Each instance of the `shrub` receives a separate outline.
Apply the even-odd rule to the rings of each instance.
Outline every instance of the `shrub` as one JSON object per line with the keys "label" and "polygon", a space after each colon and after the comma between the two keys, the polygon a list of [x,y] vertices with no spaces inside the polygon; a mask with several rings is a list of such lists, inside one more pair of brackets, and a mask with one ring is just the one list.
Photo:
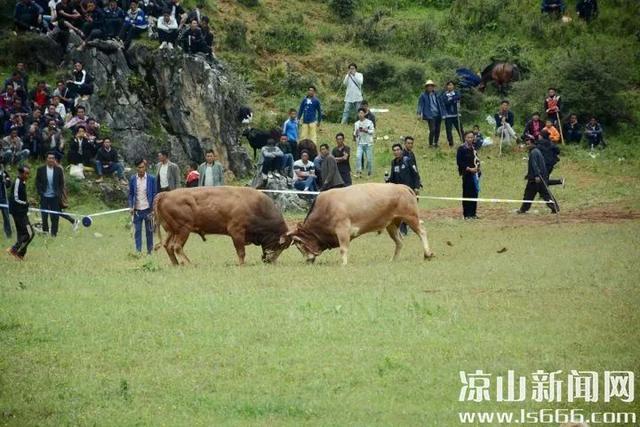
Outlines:
{"label": "shrub", "polygon": [[259,5],[259,0],[238,0],[238,4],[239,3],[244,6],[249,7],[255,7]]}
{"label": "shrub", "polygon": [[258,43],[261,48],[269,52],[282,52],[300,54],[304,54],[309,52],[313,46],[314,42],[312,35],[305,31],[304,27],[297,24],[286,24],[281,26],[276,26],[264,31],[261,35]]}
{"label": "shrub", "polygon": [[338,18],[345,20],[351,19],[354,15],[354,11],[357,5],[357,0],[329,0],[329,7],[330,11],[334,13]]}
{"label": "shrub", "polygon": [[395,30],[394,25],[388,26],[383,20],[383,18],[389,15],[389,11],[384,9],[379,9],[373,13],[369,18],[361,18],[352,28],[354,32],[353,36],[355,43],[375,50],[379,50],[385,47],[390,41]]}
{"label": "shrub", "polygon": [[232,50],[245,50],[247,47],[247,42],[246,38],[247,28],[244,22],[239,20],[235,20],[226,25],[226,31],[225,44]]}
{"label": "shrub", "polygon": [[442,46],[444,39],[442,32],[437,23],[433,21],[424,21],[419,23],[409,23],[400,27],[393,33],[392,40],[393,50],[399,54],[411,58],[427,58],[432,51]]}

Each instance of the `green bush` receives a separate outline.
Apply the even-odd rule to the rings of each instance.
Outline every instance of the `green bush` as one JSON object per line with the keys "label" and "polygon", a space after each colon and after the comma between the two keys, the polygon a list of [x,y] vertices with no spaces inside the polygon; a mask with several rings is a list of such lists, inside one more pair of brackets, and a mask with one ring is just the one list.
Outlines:
{"label": "green bush", "polygon": [[330,11],[338,17],[344,20],[352,19],[355,9],[357,5],[357,0],[329,0],[329,7]]}
{"label": "green bush", "polygon": [[386,47],[392,38],[395,28],[393,25],[389,25],[382,20],[389,15],[389,11],[384,9],[378,9],[370,17],[362,18],[352,27],[353,34],[353,38],[356,44],[375,50],[380,50]]}
{"label": "green bush", "polygon": [[[312,49],[314,42],[312,35],[306,31],[304,27],[299,24],[290,23],[280,26],[276,26],[262,32],[258,40],[258,44],[260,48],[270,53],[279,52],[302,54],[308,53]],[[297,22],[295,21],[287,21],[290,22]]]}
{"label": "green bush", "polygon": [[226,46],[232,50],[246,50],[248,46],[246,36],[247,32],[247,28],[245,23],[239,20],[235,20],[227,24],[225,30],[226,34],[224,42]]}
{"label": "green bush", "polygon": [[385,102],[399,102],[406,101],[422,86],[424,77],[424,71],[423,67],[415,64],[411,64],[401,67],[399,67],[385,60],[381,59],[368,64],[362,69],[365,76],[365,85],[369,98]]}
{"label": "green bush", "polygon": [[436,22],[429,20],[416,23],[408,23],[396,29],[392,36],[391,43],[395,52],[408,58],[429,58],[434,50],[442,47],[444,40],[443,32]]}
{"label": "green bush", "polygon": [[255,7],[259,5],[259,0],[238,0],[238,4],[239,3],[247,7]]}

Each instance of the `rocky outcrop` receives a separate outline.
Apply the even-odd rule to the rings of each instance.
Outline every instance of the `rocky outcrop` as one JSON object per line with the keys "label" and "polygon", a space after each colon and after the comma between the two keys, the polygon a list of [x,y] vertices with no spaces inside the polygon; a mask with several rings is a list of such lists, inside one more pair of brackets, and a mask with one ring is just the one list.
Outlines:
{"label": "rocky outcrop", "polygon": [[153,49],[143,44],[133,44],[126,54],[113,42],[100,42],[82,51],[72,51],[70,61],[80,60],[94,79],[94,93],[86,103],[90,114],[110,130],[112,137],[122,146],[121,151],[127,162],[140,157],[154,160],[158,149],[170,149],[173,160],[185,167],[190,162],[201,162],[207,149],[214,148],[226,168],[239,178],[247,176],[252,166],[245,149],[239,145],[240,125],[236,119],[237,111],[244,102],[246,91],[243,83],[236,78],[218,61],[174,51]]}

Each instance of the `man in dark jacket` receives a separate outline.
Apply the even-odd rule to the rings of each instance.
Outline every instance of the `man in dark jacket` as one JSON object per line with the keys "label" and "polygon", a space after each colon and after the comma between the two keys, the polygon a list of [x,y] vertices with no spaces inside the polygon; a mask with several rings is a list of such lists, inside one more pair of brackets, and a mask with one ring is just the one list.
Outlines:
{"label": "man in dark jacket", "polygon": [[576,10],[578,15],[587,22],[589,22],[593,19],[598,16],[598,5],[597,0],[579,0],[576,5]]}
{"label": "man in dark jacket", "polygon": [[[527,174],[524,178],[528,181],[523,196],[523,200],[533,200],[538,193],[546,202],[552,213],[559,213],[559,206],[554,198],[549,191],[547,184],[549,176],[542,152],[536,146],[533,140],[527,140],[526,143],[529,151],[528,168]],[[526,213],[531,207],[531,202],[523,202],[517,213],[522,214]]]}
{"label": "man in dark jacket", "polygon": [[70,164],[82,164],[93,167],[95,166],[93,159],[95,151],[95,146],[86,137],[86,131],[84,126],[78,126],[74,140],[71,143],[68,155],[68,160]]}
{"label": "man in dark jacket", "polygon": [[28,166],[24,165],[18,168],[18,176],[11,187],[9,199],[9,210],[14,219],[17,235],[17,241],[13,246],[7,249],[7,253],[19,260],[23,260],[28,246],[32,240],[34,235],[34,231],[28,219],[28,213],[29,205],[27,195],[26,182],[30,174],[30,170]]}
{"label": "man in dark jacket", "polygon": [[[477,198],[479,194],[479,175],[480,177],[479,160],[474,146],[475,140],[475,134],[470,131],[464,134],[465,143],[458,148],[456,158],[459,174],[462,178],[462,198]],[[465,219],[476,219],[477,201],[462,201],[463,215]]]}
{"label": "man in dark jacket", "polygon": [[406,136],[404,139],[403,156],[406,162],[409,166],[414,172],[414,187],[411,187],[417,195],[422,187],[421,179],[418,168],[417,164],[417,160],[414,151],[413,153],[414,143],[414,138],[411,136]]}
{"label": "man in dark jacket", "polygon": [[43,10],[35,3],[30,0],[19,0],[15,6],[14,15],[14,21],[17,31],[37,31],[41,24],[42,20]]}
{"label": "man in dark jacket", "polygon": [[104,37],[108,39],[111,38],[115,38],[120,32],[122,25],[124,21],[125,14],[123,10],[119,7],[116,0],[110,0],[108,7],[104,9]]}
{"label": "man in dark jacket", "polygon": [[571,114],[568,122],[564,125],[563,132],[566,143],[580,143],[582,136],[581,127],[577,119],[577,114]]}
{"label": "man in dark jacket", "polygon": [[595,147],[603,148],[607,146],[606,145],[603,139],[603,129],[602,127],[595,117],[591,117],[591,118],[585,127],[585,137],[591,149]]}
{"label": "man in dark jacket", "polygon": [[[420,187],[420,179],[416,169],[412,163],[409,156],[405,156],[403,148],[401,145],[396,143],[392,147],[394,157],[391,164],[391,171],[390,175],[385,174],[385,181],[388,182],[398,184],[403,184],[412,189]],[[401,223],[399,228],[402,235],[407,235],[408,231],[406,224]]]}
{"label": "man in dark jacket", "polygon": [[453,138],[452,129],[455,127],[457,135],[462,142],[462,132],[459,114],[459,106],[461,97],[459,92],[455,90],[455,85],[453,81],[449,81],[446,85],[446,89],[441,95],[444,107],[443,116],[445,123],[446,135],[449,146],[453,148]]}
{"label": "man in dark jacket", "polygon": [[559,161],[560,150],[557,144],[552,143],[546,130],[543,130],[540,135],[539,139],[535,143],[537,147],[541,152],[545,160],[545,164],[547,168],[547,172],[549,176],[548,185],[564,185],[564,178],[558,179],[551,179],[550,177],[555,166]]}
{"label": "man in dark jacket", "polygon": [[320,154],[323,158],[321,165],[321,171],[320,176],[321,178],[320,191],[325,191],[334,188],[344,187],[344,183],[339,172],[336,160],[330,153],[328,144],[321,144],[320,149]]}
{"label": "man in dark jacket", "polygon": [[[60,201],[63,195],[64,187],[64,177],[62,168],[58,167],[54,152],[47,153],[46,164],[37,169],[36,178],[36,187],[40,200],[40,209],[60,212]],[[42,211],[42,229],[45,233],[50,231],[51,236],[57,236],[59,219],[58,214],[51,214]],[[49,223],[48,219],[49,215],[51,216],[51,230],[49,230]]]}
{"label": "man in dark jacket", "polygon": [[332,151],[332,156],[336,159],[338,170],[345,186],[349,186],[352,184],[350,162],[350,147],[344,144],[344,134],[340,132],[335,136],[336,146]]}
{"label": "man in dark jacket", "polygon": [[[11,185],[10,175],[5,171],[5,165],[0,161],[0,205],[7,205],[8,201],[7,192]],[[0,212],[2,216],[3,225],[4,233],[7,238],[11,238],[12,232],[10,221],[10,216],[8,207],[0,207]]]}
{"label": "man in dark jacket", "polygon": [[185,53],[194,54],[201,52],[202,53],[206,53],[206,46],[203,33],[199,26],[197,21],[195,19],[190,22],[190,28],[184,33],[183,37],[183,41],[182,45]]}
{"label": "man in dark jacket", "polygon": [[96,157],[96,171],[99,178],[95,182],[102,182],[104,174],[115,174],[122,184],[128,183],[124,179],[124,168],[122,164],[119,160],[117,151],[112,146],[111,139],[107,137],[103,141],[103,145],[98,151]]}

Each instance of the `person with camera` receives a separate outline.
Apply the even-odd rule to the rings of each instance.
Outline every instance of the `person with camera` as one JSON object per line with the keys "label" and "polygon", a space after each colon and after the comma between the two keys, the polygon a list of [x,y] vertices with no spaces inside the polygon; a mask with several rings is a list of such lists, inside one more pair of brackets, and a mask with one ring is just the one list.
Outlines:
{"label": "person with camera", "polygon": [[367,162],[367,170],[368,176],[371,176],[373,171],[374,152],[373,141],[373,136],[375,132],[375,128],[373,123],[365,117],[366,112],[364,108],[360,108],[358,111],[359,120],[355,122],[353,137],[357,144],[356,165],[356,178],[360,178],[363,167],[363,156],[366,156]]}
{"label": "person with camera", "polygon": [[357,111],[361,106],[363,99],[362,84],[363,86],[363,75],[364,74],[357,72],[357,67],[355,63],[351,63],[348,67],[348,72],[343,81],[343,85],[346,86],[346,92],[344,102],[344,110],[342,116],[341,124],[347,124],[350,118],[352,110]]}

